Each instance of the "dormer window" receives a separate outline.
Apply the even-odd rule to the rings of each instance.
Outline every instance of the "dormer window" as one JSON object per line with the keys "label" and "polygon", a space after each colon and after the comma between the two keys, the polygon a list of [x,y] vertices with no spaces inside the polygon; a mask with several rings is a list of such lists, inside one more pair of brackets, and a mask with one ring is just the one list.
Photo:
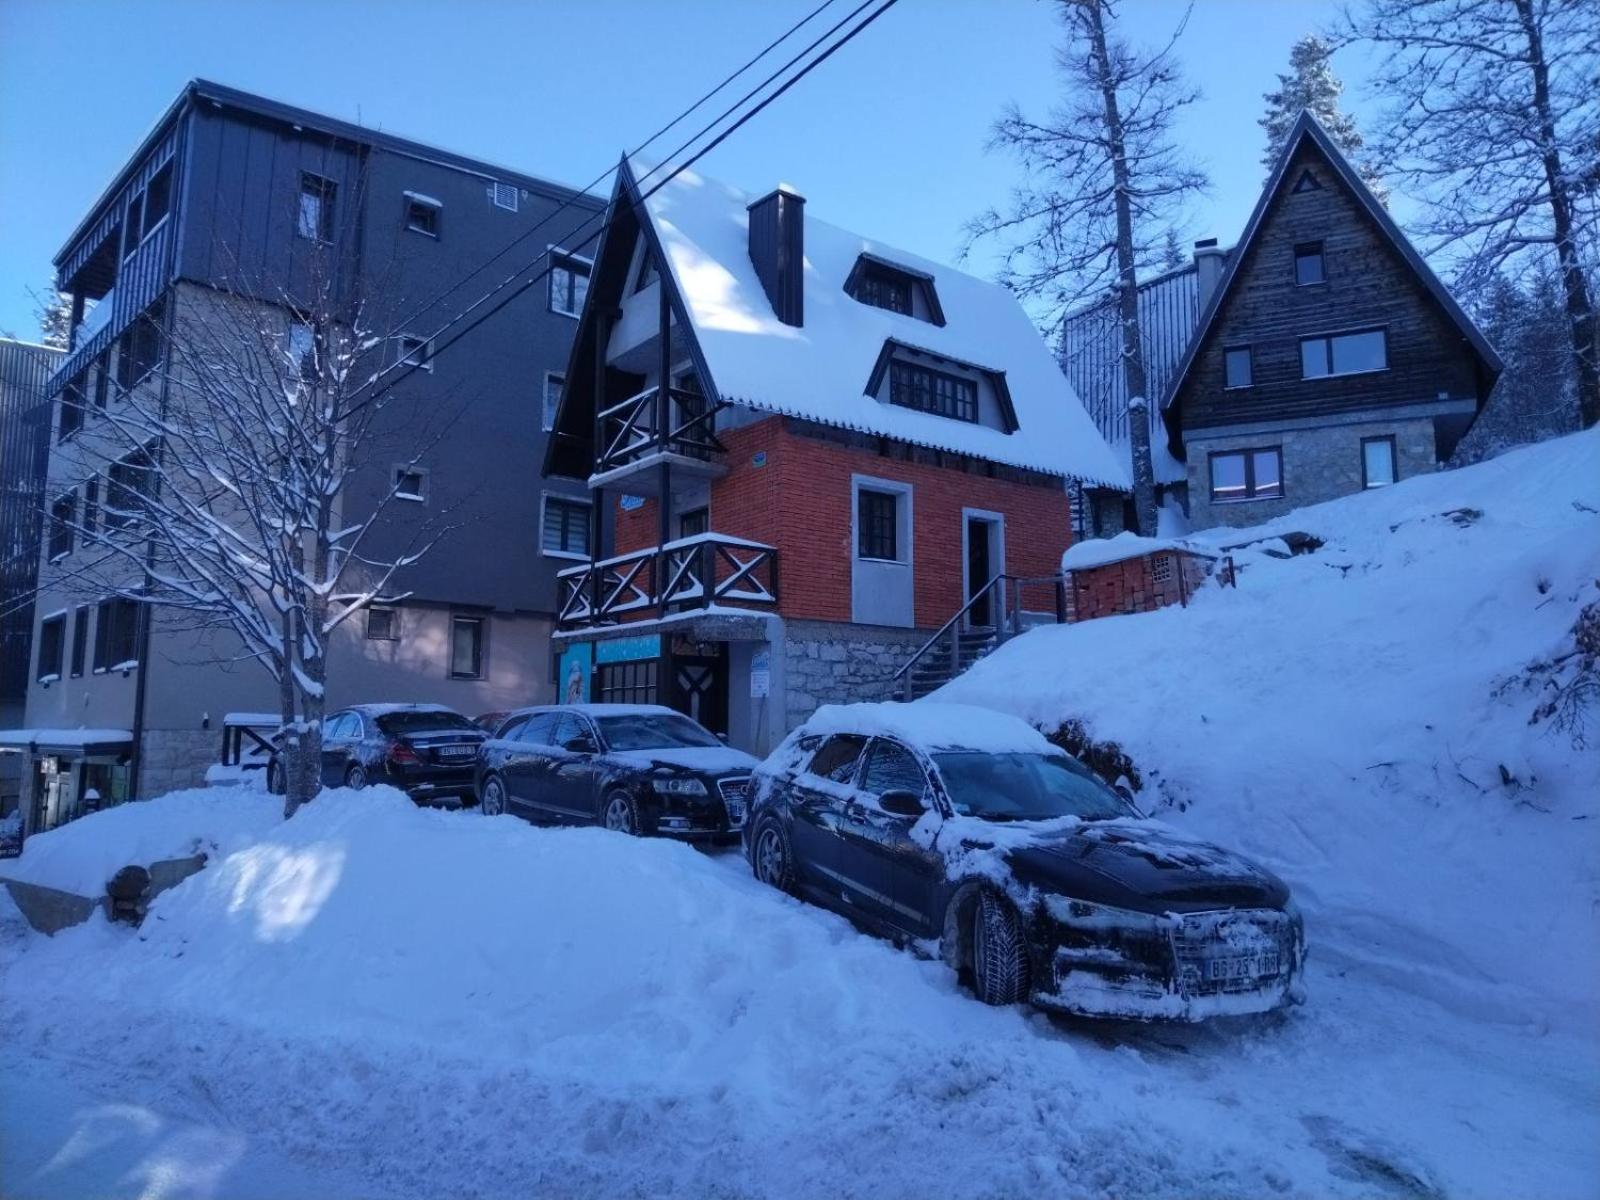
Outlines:
{"label": "dormer window", "polygon": [[975,381],[918,364],[894,360],[890,372],[890,400],[893,404],[950,418],[976,423],[978,419],[977,385]]}
{"label": "dormer window", "polygon": [[945,323],[932,275],[907,268],[870,254],[861,254],[845,283],[845,292],[858,302],[922,320],[942,327]]}

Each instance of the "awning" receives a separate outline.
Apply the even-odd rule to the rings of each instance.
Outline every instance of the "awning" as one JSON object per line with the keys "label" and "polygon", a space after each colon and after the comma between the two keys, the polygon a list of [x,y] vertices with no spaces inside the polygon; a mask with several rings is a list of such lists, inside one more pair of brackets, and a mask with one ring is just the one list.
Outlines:
{"label": "awning", "polygon": [[118,755],[130,752],[132,748],[132,731],[117,729],[13,729],[0,731],[0,750],[29,751],[34,754],[53,754],[71,757]]}

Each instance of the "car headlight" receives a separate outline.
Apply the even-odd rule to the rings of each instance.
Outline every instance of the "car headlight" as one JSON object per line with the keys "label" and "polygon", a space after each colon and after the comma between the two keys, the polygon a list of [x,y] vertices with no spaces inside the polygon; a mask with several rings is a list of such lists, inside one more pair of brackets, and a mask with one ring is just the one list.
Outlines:
{"label": "car headlight", "polygon": [[707,790],[703,782],[696,778],[668,778],[651,779],[652,789],[659,794],[692,795],[706,795]]}

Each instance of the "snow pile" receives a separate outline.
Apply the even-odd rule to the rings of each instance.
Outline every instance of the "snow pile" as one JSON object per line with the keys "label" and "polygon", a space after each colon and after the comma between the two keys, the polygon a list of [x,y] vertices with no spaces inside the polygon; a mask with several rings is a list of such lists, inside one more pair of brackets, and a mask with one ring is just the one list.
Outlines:
{"label": "snow pile", "polygon": [[1238,587],[1205,589],[1183,608],[1035,630],[1007,644],[930,699],[993,706],[1049,728],[1078,718],[1094,739],[1119,743],[1146,772],[1145,805],[1174,805],[1170,820],[1264,862],[1291,883],[1305,913],[1313,958],[1423,995],[1464,1015],[1594,1031],[1600,946],[1594,914],[1600,901],[1600,754],[1529,718],[1538,698],[1516,681],[1528,664],[1568,650],[1578,611],[1600,596],[1600,434],[1599,429],[1494,460],[1292,513],[1254,531],[1221,530],[1195,536],[1220,548],[1301,531],[1325,541],[1320,551],[1282,559],[1281,542],[1237,551]]}
{"label": "snow pile", "polygon": [[106,883],[121,868],[204,853],[213,857],[227,854],[265,834],[283,819],[283,800],[254,787],[226,788],[212,787],[180,791],[153,800],[120,804],[26,839],[21,857],[0,863],[0,876],[91,897],[103,896]]}
{"label": "snow pile", "polygon": [[1066,572],[1088,569],[1164,551],[1173,551],[1211,555],[1217,553],[1211,546],[1192,540],[1174,537],[1142,537],[1130,531],[1124,531],[1111,538],[1083,540],[1075,543],[1063,553],[1061,567]]}

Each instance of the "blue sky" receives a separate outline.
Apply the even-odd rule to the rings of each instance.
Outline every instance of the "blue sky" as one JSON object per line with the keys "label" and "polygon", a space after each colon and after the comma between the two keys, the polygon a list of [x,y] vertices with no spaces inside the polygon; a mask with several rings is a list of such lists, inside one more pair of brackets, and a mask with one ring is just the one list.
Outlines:
{"label": "blue sky", "polygon": [[[577,185],[588,181],[818,2],[812,0],[540,0],[532,4],[503,0],[204,0],[3,0],[0,4],[0,177],[13,182],[0,192],[0,330],[31,338],[37,331],[29,289],[47,286],[53,253],[187,79],[201,76]],[[1007,99],[1041,114],[1059,91],[1052,53],[1058,38],[1054,6],[1042,0],[905,0],[701,163],[702,170],[754,191],[786,180],[805,194],[815,215],[938,260],[954,260],[964,220],[1005,195],[1017,175],[1012,161],[984,150],[989,127]],[[1197,0],[1178,53],[1207,98],[1188,112],[1181,138],[1213,176],[1213,193],[1194,207],[1190,236],[1236,237],[1261,183],[1261,101],[1297,37],[1332,18],[1335,0]],[[1163,41],[1183,12],[1176,0],[1124,0],[1124,29],[1138,41]],[[1364,114],[1360,62],[1340,60],[1350,109]],[[979,255],[971,268],[987,274],[993,262]],[[828,23],[855,4],[837,0]]]}

